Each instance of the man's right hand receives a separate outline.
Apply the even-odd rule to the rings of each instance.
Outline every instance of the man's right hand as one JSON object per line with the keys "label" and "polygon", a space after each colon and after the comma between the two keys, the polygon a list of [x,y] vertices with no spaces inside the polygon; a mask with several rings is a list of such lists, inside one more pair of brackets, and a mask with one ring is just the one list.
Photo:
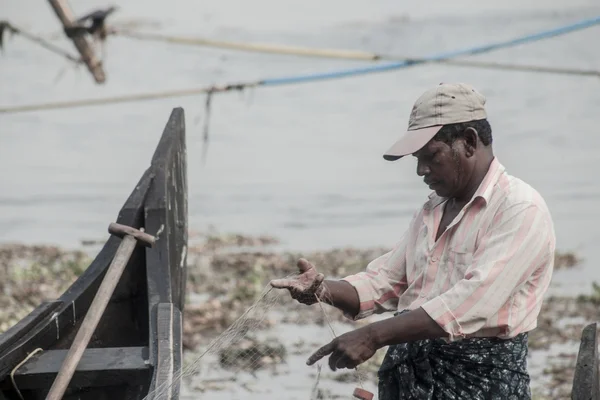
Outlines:
{"label": "man's right hand", "polygon": [[296,299],[298,302],[309,305],[313,304],[317,302],[317,296],[320,300],[325,288],[322,284],[325,276],[321,273],[318,273],[315,267],[310,262],[305,259],[299,259],[297,264],[300,274],[297,276],[290,278],[276,279],[271,281],[270,283],[272,287],[280,289],[288,289],[292,298]]}

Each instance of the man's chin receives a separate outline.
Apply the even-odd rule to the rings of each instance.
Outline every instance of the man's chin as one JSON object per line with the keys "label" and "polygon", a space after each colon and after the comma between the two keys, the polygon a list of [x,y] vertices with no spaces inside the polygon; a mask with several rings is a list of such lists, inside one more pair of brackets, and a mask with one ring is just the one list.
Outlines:
{"label": "man's chin", "polygon": [[441,197],[446,198],[450,197],[450,193],[446,190],[443,188],[439,188],[439,187],[433,189],[437,196]]}
{"label": "man's chin", "polygon": [[438,183],[433,183],[429,185],[428,184],[429,189],[435,192],[438,196],[445,197],[442,193],[445,193],[445,191],[443,187]]}

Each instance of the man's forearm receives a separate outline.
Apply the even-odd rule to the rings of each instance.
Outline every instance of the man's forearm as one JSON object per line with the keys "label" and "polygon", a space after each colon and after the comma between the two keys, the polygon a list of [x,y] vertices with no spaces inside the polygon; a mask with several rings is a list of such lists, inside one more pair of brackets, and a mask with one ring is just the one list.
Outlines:
{"label": "man's forearm", "polygon": [[337,308],[354,317],[358,314],[360,307],[360,301],[355,288],[348,282],[341,280],[325,280],[322,285],[324,286],[324,292],[321,296],[320,300]]}
{"label": "man's forearm", "polygon": [[369,325],[371,331],[375,342],[378,348],[411,341],[447,337],[448,333],[443,330],[436,321],[431,318],[421,307],[412,311],[384,320],[373,323]]}

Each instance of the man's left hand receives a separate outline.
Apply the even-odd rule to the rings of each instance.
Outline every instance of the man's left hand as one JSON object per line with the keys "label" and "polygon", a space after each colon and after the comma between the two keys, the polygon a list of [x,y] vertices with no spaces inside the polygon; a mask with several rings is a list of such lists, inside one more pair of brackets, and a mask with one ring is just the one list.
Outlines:
{"label": "man's left hand", "polygon": [[374,339],[371,326],[365,326],[365,327],[343,334],[313,353],[307,361],[307,365],[312,365],[320,359],[330,354],[329,365],[332,371],[339,369],[346,368],[351,369],[366,361],[374,355],[378,348]]}

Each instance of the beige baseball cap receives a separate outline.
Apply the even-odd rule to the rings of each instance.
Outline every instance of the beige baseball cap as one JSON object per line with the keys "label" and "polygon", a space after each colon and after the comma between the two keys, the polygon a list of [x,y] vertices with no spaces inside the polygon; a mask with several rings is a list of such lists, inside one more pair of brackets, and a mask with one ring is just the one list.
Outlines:
{"label": "beige baseball cap", "polygon": [[442,83],[436,87],[428,90],[417,99],[410,114],[407,132],[395,142],[383,156],[387,161],[394,161],[406,155],[412,154],[420,149],[431,140],[444,125],[488,118],[485,108],[486,98],[471,85],[464,83]]}

